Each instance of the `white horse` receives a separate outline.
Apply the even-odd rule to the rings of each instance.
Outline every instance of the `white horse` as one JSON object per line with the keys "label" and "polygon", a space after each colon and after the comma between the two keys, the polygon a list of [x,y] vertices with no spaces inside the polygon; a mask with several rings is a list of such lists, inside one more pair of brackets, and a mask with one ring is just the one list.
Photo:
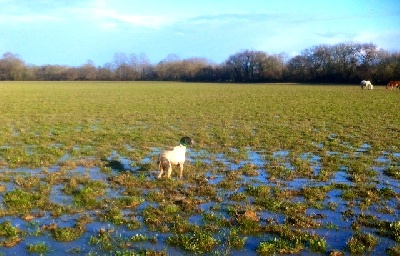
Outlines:
{"label": "white horse", "polygon": [[370,81],[362,80],[360,84],[362,89],[371,89],[372,91],[373,87],[373,86],[371,82]]}

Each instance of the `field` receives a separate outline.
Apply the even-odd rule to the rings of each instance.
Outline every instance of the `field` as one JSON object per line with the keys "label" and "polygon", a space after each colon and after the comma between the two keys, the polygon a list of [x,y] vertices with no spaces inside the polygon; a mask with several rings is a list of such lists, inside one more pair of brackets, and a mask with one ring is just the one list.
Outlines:
{"label": "field", "polygon": [[[199,254],[224,255],[237,253],[241,255],[298,253],[307,255],[313,253],[339,255],[355,253],[400,255],[400,113],[399,109],[400,91],[383,89],[364,90],[354,85],[245,84],[202,84],[157,82],[0,82],[0,253],[17,255],[31,253],[51,254],[126,255],[154,255]],[[157,179],[156,157],[165,146],[176,146],[181,136],[190,136],[197,143],[188,150],[183,180],[179,180],[176,167],[172,179]]]}

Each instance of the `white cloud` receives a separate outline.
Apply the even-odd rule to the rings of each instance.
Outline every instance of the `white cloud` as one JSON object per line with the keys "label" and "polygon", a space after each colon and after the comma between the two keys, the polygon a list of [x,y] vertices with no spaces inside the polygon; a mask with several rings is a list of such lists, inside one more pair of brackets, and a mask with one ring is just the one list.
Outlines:
{"label": "white cloud", "polygon": [[134,8],[127,8],[131,10],[124,10],[124,8],[118,6],[116,2],[111,2],[110,6],[110,2],[102,0],[95,0],[85,7],[79,8],[74,11],[82,17],[90,20],[98,24],[104,28],[108,29],[112,29],[120,27],[124,27],[128,26],[135,27],[156,28],[160,28],[164,26],[168,25],[174,22],[176,20],[166,15],[144,15],[136,13],[132,9]]}
{"label": "white cloud", "polygon": [[400,32],[397,30],[383,30],[375,33],[371,32],[363,32],[354,37],[354,41],[365,43],[373,43],[382,48],[386,50],[399,50],[398,42],[400,41]]}
{"label": "white cloud", "polygon": [[95,14],[96,16],[96,20],[104,24],[112,24],[116,27],[121,26],[135,26],[153,28],[159,28],[170,24],[174,21],[167,17],[159,16],[154,16],[132,15],[127,15],[113,11],[96,10]]}
{"label": "white cloud", "polygon": [[[373,8],[366,4],[361,5],[352,2],[348,4],[328,3],[318,1],[306,3],[294,0],[289,5],[287,2],[255,0],[249,1],[217,1],[209,0],[195,1],[173,0],[168,1],[152,0],[71,0],[65,1],[33,0],[0,0],[0,26],[4,36],[0,40],[0,50],[25,53],[24,57],[42,51],[41,58],[56,61],[55,53],[61,52],[58,62],[65,63],[68,56],[73,62],[83,63],[86,58],[96,59],[96,56],[111,56],[114,51],[129,52],[144,52],[151,55],[156,62],[169,53],[176,53],[182,56],[202,56],[219,61],[242,49],[262,50],[271,54],[285,52],[292,55],[310,47],[322,44],[333,44],[350,41],[365,43],[372,42],[385,49],[397,49],[400,38],[397,22],[399,18],[395,8]],[[44,62],[31,59],[32,64]],[[47,49],[62,49],[50,53]],[[360,12],[364,15],[354,15]],[[96,62],[103,63],[98,58]]]}
{"label": "white cloud", "polygon": [[8,24],[15,25],[21,23],[34,23],[32,22],[42,23],[58,21],[63,22],[74,23],[85,22],[81,24],[89,22],[93,24],[100,25],[101,27],[110,29],[120,27],[133,26],[149,28],[159,28],[170,24],[177,20],[173,16],[163,15],[144,15],[132,12],[132,8],[125,10],[112,2],[98,0],[86,2],[84,1],[78,4],[70,5],[60,5],[54,4],[50,5],[44,3],[40,6],[33,7],[26,4],[17,4],[13,2],[5,2],[5,9],[0,10],[0,24]]}

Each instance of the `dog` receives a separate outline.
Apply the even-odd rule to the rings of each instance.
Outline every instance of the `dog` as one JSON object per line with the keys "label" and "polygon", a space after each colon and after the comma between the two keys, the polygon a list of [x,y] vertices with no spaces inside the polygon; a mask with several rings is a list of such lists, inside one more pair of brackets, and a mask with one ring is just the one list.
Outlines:
{"label": "dog", "polygon": [[162,175],[165,170],[167,171],[167,177],[170,178],[171,176],[172,170],[172,166],[179,166],[180,170],[180,176],[179,176],[182,180],[183,174],[183,166],[185,161],[186,147],[194,144],[194,141],[189,137],[182,137],[180,141],[180,145],[175,147],[171,150],[165,150],[159,155],[157,163],[159,168],[159,173],[158,178],[161,178]]}

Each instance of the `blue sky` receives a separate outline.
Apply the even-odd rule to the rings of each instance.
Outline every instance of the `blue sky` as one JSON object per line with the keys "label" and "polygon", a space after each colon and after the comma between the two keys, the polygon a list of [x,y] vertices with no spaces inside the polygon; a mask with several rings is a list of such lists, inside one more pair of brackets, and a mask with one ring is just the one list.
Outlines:
{"label": "blue sky", "polygon": [[45,64],[79,66],[92,60],[98,67],[113,61],[114,53],[137,54],[145,54],[152,63],[157,63],[171,54],[177,54],[180,58],[203,57],[220,64],[231,55],[245,49],[265,51],[270,54],[285,52],[291,57],[310,47],[322,44],[334,44],[343,42],[374,43],[379,47],[388,50],[400,51],[400,5],[399,0],[226,0],[47,0],[0,0],[0,54],[11,52],[17,54],[28,64],[41,65]]}

